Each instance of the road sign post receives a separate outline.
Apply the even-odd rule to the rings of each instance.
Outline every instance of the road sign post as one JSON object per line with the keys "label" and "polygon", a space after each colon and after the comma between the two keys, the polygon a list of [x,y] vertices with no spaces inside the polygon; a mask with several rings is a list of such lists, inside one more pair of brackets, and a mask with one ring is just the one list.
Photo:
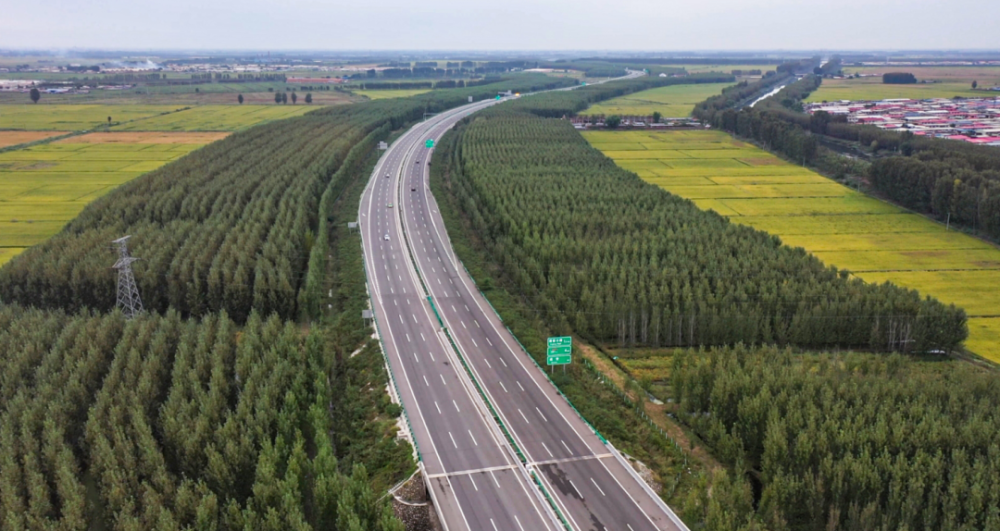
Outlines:
{"label": "road sign post", "polygon": [[565,365],[571,363],[572,338],[567,335],[562,337],[549,337],[547,341],[547,355],[546,359],[547,363],[550,367],[550,373],[552,367],[556,365],[563,365],[565,370]]}

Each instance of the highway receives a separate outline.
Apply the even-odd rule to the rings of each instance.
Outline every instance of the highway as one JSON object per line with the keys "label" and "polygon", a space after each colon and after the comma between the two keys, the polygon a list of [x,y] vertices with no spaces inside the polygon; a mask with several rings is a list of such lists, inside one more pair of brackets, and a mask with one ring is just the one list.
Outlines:
{"label": "highway", "polygon": [[[369,284],[381,338],[421,455],[422,464],[437,509],[451,529],[556,529],[563,528],[528,474],[534,474],[554,499],[560,513],[574,530],[686,530],[685,526],[636,474],[612,446],[602,441],[577,414],[513,338],[455,257],[434,198],[428,187],[428,162],[433,151],[423,144],[428,138],[437,140],[462,117],[497,102],[489,101],[460,107],[415,126],[392,145],[377,166],[362,201],[360,216]],[[461,355],[527,461],[522,467],[456,356]],[[451,346],[444,330],[452,336],[459,353]]]}
{"label": "highway", "polygon": [[401,402],[410,420],[412,435],[420,454],[424,477],[441,520],[448,530],[554,530],[559,528],[554,515],[502,437],[493,421],[484,414],[482,401],[477,397],[434,317],[404,246],[402,227],[394,205],[400,179],[415,148],[422,147],[428,129],[438,123],[452,124],[462,116],[484,104],[445,113],[415,126],[392,145],[380,160],[362,197],[359,215],[369,292],[381,340]]}

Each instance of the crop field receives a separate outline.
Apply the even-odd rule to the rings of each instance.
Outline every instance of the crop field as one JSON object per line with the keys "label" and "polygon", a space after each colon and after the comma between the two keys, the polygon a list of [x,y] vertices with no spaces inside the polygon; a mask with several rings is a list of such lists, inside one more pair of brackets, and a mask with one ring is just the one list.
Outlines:
{"label": "crop field", "polygon": [[0,131],[0,148],[26,143],[32,142],[65,134],[63,131]]}
{"label": "crop field", "polygon": [[[847,270],[866,281],[879,283],[887,281],[962,307],[970,315],[967,349],[1000,363],[1000,281],[1000,249],[981,240],[950,230],[931,220],[867,196],[717,131],[613,132],[597,131],[582,133],[591,144],[646,181],[691,200],[702,209],[713,210],[738,223],[749,225],[779,236],[788,245],[805,248],[826,263]],[[625,360],[626,365],[635,364],[636,375],[643,371],[641,362]]]}
{"label": "crop field", "polygon": [[666,86],[638,92],[612,99],[590,107],[581,114],[588,115],[615,115],[648,116],[657,111],[665,117],[689,117],[695,105],[711,96],[721,93],[722,89],[732,84],[726,83],[707,83],[705,84],[689,84]]}
{"label": "crop field", "polygon": [[[806,101],[811,102],[843,100],[875,100],[891,98],[909,98],[914,99],[961,96],[966,97],[992,97],[997,93],[983,90],[972,90],[971,85],[972,81],[977,81],[980,89],[1000,85],[1000,67],[844,67],[845,74],[855,73],[876,76],[856,79],[824,80],[820,88],[809,96]],[[882,84],[881,74],[888,72],[911,72],[920,80],[929,82],[907,85],[888,85]]]}
{"label": "crop field", "polygon": [[91,129],[106,124],[110,115],[113,122],[123,122],[142,119],[177,110],[180,106],[136,105],[66,105],[21,104],[22,105],[0,105],[0,130],[29,130],[75,131]]}
{"label": "crop field", "polygon": [[116,131],[233,131],[269,121],[297,116],[318,108],[317,106],[301,104],[297,105],[286,104],[269,106],[259,105],[210,105],[194,107],[166,115],[158,116],[134,122],[115,128]]}
{"label": "crop field", "polygon": [[919,99],[965,97],[990,97],[994,94],[984,91],[972,90],[970,84],[951,82],[928,84],[913,84],[905,85],[883,84],[880,78],[861,78],[857,79],[835,79],[823,80],[823,84],[804,101],[815,102],[845,100],[877,100],[899,98]]}
{"label": "crop field", "polygon": [[272,105],[207,105],[185,108],[181,106],[143,105],[0,105],[0,130],[53,131],[73,131],[93,129],[106,124],[109,116],[118,124],[111,127],[115,131],[233,131],[269,121],[296,116],[317,109],[318,105],[292,104]]}
{"label": "crop field", "polygon": [[760,70],[763,72],[772,71],[777,68],[777,64],[767,65],[726,64],[686,65],[664,65],[667,66],[680,66],[684,68],[690,73],[699,73],[716,72],[729,73],[734,70],[741,70],[745,71],[752,70]]}
{"label": "crop field", "polygon": [[399,90],[389,89],[384,90],[358,90],[352,91],[356,94],[361,95],[373,100],[380,99],[408,97],[429,92],[433,89],[403,89]]}
{"label": "crop field", "polygon": [[86,204],[121,184],[165,164],[226,135],[218,133],[91,133],[47,144],[0,154],[0,266],[23,250],[52,236],[79,213]]}

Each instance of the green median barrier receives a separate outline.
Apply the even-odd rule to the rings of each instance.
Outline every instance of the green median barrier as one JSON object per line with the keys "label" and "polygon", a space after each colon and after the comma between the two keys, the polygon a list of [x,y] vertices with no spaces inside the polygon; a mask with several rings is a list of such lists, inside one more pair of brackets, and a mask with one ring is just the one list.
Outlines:
{"label": "green median barrier", "polygon": [[535,472],[531,470],[531,475],[537,486],[541,491],[564,527],[566,530],[573,531],[567,520],[562,514],[554,500],[543,485]]}
{"label": "green median barrier", "polygon": [[501,430],[522,463],[527,463],[527,459],[515,441],[493,406],[479,384],[457,346],[448,329],[444,328],[443,330],[451,345],[455,351],[463,367],[473,383],[477,391],[487,406],[491,415]]}
{"label": "green median barrier", "polygon": [[444,324],[442,319],[433,301],[432,297],[428,296],[427,299],[442,329],[445,329]]}

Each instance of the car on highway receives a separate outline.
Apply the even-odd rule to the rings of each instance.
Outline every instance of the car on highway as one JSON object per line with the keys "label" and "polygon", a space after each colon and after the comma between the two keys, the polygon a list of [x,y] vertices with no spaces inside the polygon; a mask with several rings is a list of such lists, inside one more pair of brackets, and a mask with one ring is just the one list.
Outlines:
{"label": "car on highway", "polygon": [[385,240],[383,241],[389,241],[390,239],[389,234],[385,234],[383,239]]}
{"label": "car on highway", "polygon": [[389,208],[393,208],[393,204],[392,203],[388,203],[387,206]]}
{"label": "car on highway", "polygon": [[388,178],[390,177],[390,174],[388,173],[386,173],[385,177]]}
{"label": "car on highway", "polygon": [[411,187],[411,191],[415,191],[414,192],[416,191],[416,187]]}
{"label": "car on highway", "polygon": [[416,160],[415,163],[415,164],[419,164],[421,162],[420,160]]}

